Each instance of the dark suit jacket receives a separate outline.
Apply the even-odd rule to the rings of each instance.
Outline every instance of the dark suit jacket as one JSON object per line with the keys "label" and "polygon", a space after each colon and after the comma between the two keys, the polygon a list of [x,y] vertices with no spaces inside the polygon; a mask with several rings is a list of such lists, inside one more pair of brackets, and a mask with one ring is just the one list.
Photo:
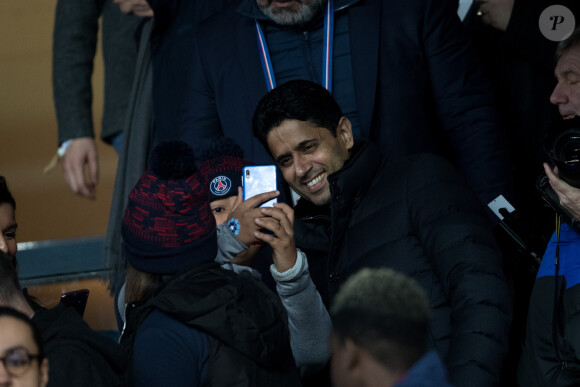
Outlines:
{"label": "dark suit jacket", "polygon": [[[509,189],[506,153],[495,120],[495,112],[487,83],[483,77],[464,31],[451,3],[432,0],[387,1],[375,0],[361,0],[341,12],[348,12],[351,56],[357,106],[363,136],[380,145],[382,151],[391,159],[419,152],[433,152],[441,154],[452,160],[467,178],[469,183],[486,202]],[[233,7],[229,7],[201,25],[187,86],[181,123],[182,139],[197,149],[206,141],[222,135],[234,138],[243,148],[247,159],[257,162],[272,162],[267,153],[252,135],[251,119],[258,101],[267,91],[259,57],[254,20],[241,14]]]}
{"label": "dark suit jacket", "polygon": [[135,31],[142,19],[132,15],[122,15],[118,5],[111,0],[58,0],[56,10],[53,41],[53,91],[58,123],[58,144],[70,139],[88,136],[93,138],[92,93],[91,79],[98,37],[99,19],[102,15],[102,41],[105,70],[105,91],[101,138],[108,142],[116,135],[122,132],[134,73],[137,50],[135,36]]}

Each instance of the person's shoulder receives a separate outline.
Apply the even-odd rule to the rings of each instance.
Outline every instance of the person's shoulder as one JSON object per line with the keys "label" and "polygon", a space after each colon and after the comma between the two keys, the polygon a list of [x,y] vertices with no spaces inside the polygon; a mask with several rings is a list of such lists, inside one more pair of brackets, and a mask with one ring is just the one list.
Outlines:
{"label": "person's shoulder", "polygon": [[450,161],[439,155],[432,153],[417,153],[407,157],[409,164],[421,166],[429,165],[433,165],[435,167],[440,168],[453,167]]}
{"label": "person's shoulder", "polygon": [[396,158],[385,158],[380,167],[379,173],[383,175],[388,174],[406,174],[406,173],[419,171],[432,164],[438,164],[447,161],[435,154],[425,153],[416,153]]}
{"label": "person's shoulder", "polygon": [[45,342],[53,336],[58,336],[62,334],[71,334],[79,328],[84,329],[90,329],[86,323],[74,308],[68,307],[62,303],[50,309],[41,309],[36,311],[32,319],[38,325],[42,332]]}
{"label": "person's shoulder", "polygon": [[456,168],[452,165],[450,161],[437,154],[429,153],[418,153],[407,156],[403,158],[387,162],[385,168],[392,170],[398,170],[415,175],[424,175],[429,176],[436,172],[455,175],[457,172]]}
{"label": "person's shoulder", "polygon": [[165,313],[155,308],[145,319],[141,325],[139,329],[140,331],[147,330],[158,330],[162,331],[167,330],[177,332],[187,333],[188,335],[192,333],[196,336],[201,333],[194,329],[189,327],[177,319],[172,317]]}
{"label": "person's shoulder", "polygon": [[162,350],[168,348],[181,348],[181,352],[190,354],[197,352],[196,348],[201,349],[206,348],[207,342],[206,334],[180,321],[157,309],[155,309],[148,315],[139,328],[135,340],[135,348],[143,347],[150,349],[157,349]]}
{"label": "person's shoulder", "polygon": [[208,340],[205,334],[193,328],[158,310],[153,310],[138,329],[133,346],[133,377],[135,386],[150,385],[200,385],[204,377],[203,370],[209,355]]}
{"label": "person's shoulder", "polygon": [[399,159],[388,161],[384,164],[380,174],[380,180],[388,180],[391,186],[396,185],[412,191],[427,189],[427,187],[439,187],[451,185],[455,187],[454,190],[461,187],[467,187],[465,179],[459,172],[456,167],[452,165],[450,161],[436,154],[424,153],[418,153]]}
{"label": "person's shoulder", "polygon": [[220,9],[200,22],[199,33],[202,34],[205,32],[212,32],[217,30],[224,32],[229,30],[239,23],[248,23],[253,25],[253,19],[249,18],[238,11],[237,2],[229,0],[224,2]]}
{"label": "person's shoulder", "polygon": [[433,0],[408,0],[403,2],[394,0],[365,0],[364,3],[370,6],[377,5],[379,2],[382,9],[382,13],[387,15],[396,12],[401,16],[405,15],[405,19],[411,18],[415,19],[419,18],[421,14],[418,10],[424,9],[428,3],[433,2]]}

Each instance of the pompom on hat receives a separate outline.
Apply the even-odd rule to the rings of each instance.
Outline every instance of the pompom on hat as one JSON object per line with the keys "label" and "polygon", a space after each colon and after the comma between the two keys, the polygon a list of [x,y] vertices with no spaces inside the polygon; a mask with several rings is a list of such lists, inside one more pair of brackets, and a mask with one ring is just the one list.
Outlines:
{"label": "pompom on hat", "polygon": [[183,142],[174,141],[161,144],[154,149],[150,161],[148,170],[143,174],[130,194],[123,219],[121,230],[125,256],[129,263],[138,270],[146,273],[167,274],[177,273],[204,262],[214,261],[217,253],[216,223],[209,205],[206,185],[195,166],[195,159],[191,148]]}
{"label": "pompom on hat", "polygon": [[203,148],[198,159],[198,167],[200,172],[204,177],[208,188],[209,200],[210,202],[232,196],[238,195],[238,187],[242,186],[242,175],[244,166],[253,164],[244,160],[243,150],[233,139],[226,137],[222,137]]}

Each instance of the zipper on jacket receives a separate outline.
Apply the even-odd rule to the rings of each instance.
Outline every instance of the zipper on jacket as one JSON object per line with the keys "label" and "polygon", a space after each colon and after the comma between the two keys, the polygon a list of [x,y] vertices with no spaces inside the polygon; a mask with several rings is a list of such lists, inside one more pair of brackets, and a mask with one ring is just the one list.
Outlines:
{"label": "zipper on jacket", "polygon": [[127,304],[125,310],[125,317],[123,327],[121,332],[119,336],[118,343],[120,343],[122,339],[126,329],[127,325],[127,312],[130,308],[131,310],[135,308],[135,303],[130,303],[132,304]]}

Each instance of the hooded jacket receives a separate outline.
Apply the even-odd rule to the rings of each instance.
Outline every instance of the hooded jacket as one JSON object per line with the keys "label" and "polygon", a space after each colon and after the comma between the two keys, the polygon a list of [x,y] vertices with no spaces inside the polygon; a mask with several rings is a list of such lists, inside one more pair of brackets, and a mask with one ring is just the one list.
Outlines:
{"label": "hooded jacket", "polygon": [[123,379],[127,364],[126,356],[118,344],[91,329],[74,308],[61,304],[51,309],[41,309],[37,311],[32,319],[40,329],[43,339],[45,354],[49,361],[49,387],[79,387],[115,387],[124,385]]}
{"label": "hooded jacket", "polygon": [[[189,327],[205,334],[209,344],[208,359],[201,358],[201,362],[207,362],[207,371],[203,386],[298,386],[300,382],[291,352],[286,314],[278,298],[265,285],[255,280],[247,273],[236,274],[220,268],[214,262],[198,266],[174,277],[166,283],[151,297],[141,302],[128,305],[126,313],[127,323],[120,343],[131,353],[140,327],[153,311],[157,310]],[[160,358],[166,354],[159,353]],[[198,364],[197,368],[204,368]]]}

